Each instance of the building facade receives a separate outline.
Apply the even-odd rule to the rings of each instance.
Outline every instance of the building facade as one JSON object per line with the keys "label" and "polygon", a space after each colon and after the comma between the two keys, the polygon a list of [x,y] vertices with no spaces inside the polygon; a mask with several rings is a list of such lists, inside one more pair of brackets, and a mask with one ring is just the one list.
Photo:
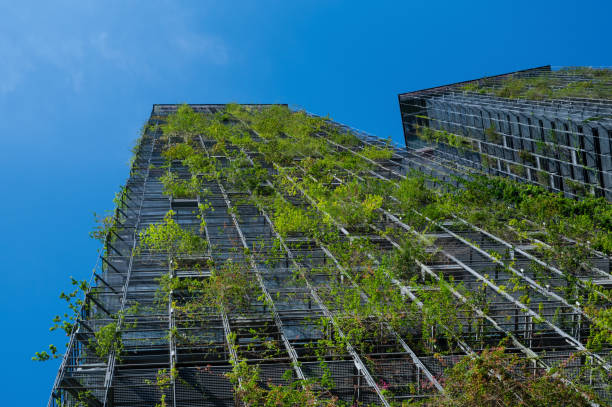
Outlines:
{"label": "building facade", "polygon": [[537,184],[572,197],[590,195],[612,198],[612,69],[568,68],[552,71],[549,65],[532,69],[413,92],[400,94],[399,101],[406,143],[409,149],[418,150],[424,147],[424,143],[435,148],[435,154],[444,160],[489,174],[506,176],[519,181]]}
{"label": "building facade", "polygon": [[[573,393],[580,394],[574,384],[590,386],[593,396],[610,400],[610,342],[594,335],[606,330],[596,323],[609,298],[605,291],[611,282],[609,253],[606,248],[560,245],[549,239],[547,227],[534,225],[513,232],[487,221],[496,215],[519,218],[527,213],[512,214],[505,204],[468,203],[460,191],[446,192],[439,187],[456,181],[462,166],[449,167],[432,155],[457,154],[442,146],[431,155],[421,146],[407,150],[335,122],[277,105],[207,105],[155,105],[137,146],[129,177],[116,199],[117,208],[99,230],[105,244],[90,283],[83,286],[83,302],[68,332],[71,338],[54,383],[48,406],[219,406],[256,405],[397,406],[441,397],[447,372],[461,360],[502,344],[507,355],[518,355],[535,378],[557,368]],[[455,129],[472,127],[436,108],[438,101],[424,98],[420,110],[404,118],[406,129],[429,124],[449,133],[451,120]],[[503,143],[488,143],[480,130],[472,139],[500,163],[514,137],[500,125]],[[590,228],[592,245],[605,241],[605,227]],[[481,157],[473,151],[462,155],[462,165],[476,166],[470,157]],[[537,169],[554,159],[535,153]],[[578,265],[559,261],[573,255]],[[476,216],[464,219],[468,207]]]}

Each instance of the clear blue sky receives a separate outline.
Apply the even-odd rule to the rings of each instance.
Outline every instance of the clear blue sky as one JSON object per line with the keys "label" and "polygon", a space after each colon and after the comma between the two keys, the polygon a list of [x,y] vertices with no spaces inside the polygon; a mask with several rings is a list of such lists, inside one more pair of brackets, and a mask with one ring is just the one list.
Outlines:
{"label": "clear blue sky", "polygon": [[0,163],[2,182],[0,251],[2,262],[1,284],[3,383],[7,386],[2,397],[2,405],[39,406],[47,400],[58,362],[34,363],[29,358],[50,343],[61,344],[65,339],[48,333],[51,317],[65,310],[58,293],[69,288],[69,275],[88,280],[96,257],[96,244],[86,236],[93,226],[92,213],[111,209],[113,196],[128,174],[129,150],[153,103],[283,102],[296,105],[378,135],[402,141],[397,93],[540,65],[612,65],[611,7],[604,1],[526,1],[438,2],[280,1],[216,2],[194,1],[82,1],[24,2],[0,0]]}

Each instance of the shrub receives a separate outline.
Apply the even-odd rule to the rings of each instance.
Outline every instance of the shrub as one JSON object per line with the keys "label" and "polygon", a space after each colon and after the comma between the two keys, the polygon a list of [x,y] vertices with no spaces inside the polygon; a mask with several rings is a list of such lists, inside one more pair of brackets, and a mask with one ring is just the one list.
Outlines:
{"label": "shrub", "polygon": [[530,152],[526,150],[519,150],[518,154],[520,158],[523,162],[531,164],[533,167],[536,163],[536,159],[534,155]]}
{"label": "shrub", "polygon": [[490,126],[485,131],[488,141],[489,141],[496,144],[502,144],[503,140],[502,136],[496,131],[495,125],[492,122]]}
{"label": "shrub", "polygon": [[389,160],[393,155],[393,151],[388,148],[379,148],[372,146],[368,146],[361,151],[360,154],[372,160],[376,161],[380,161]]}
{"label": "shrub", "polygon": [[547,372],[541,369],[533,371],[532,362],[515,354],[507,354],[503,347],[484,350],[479,356],[466,357],[446,372],[445,393],[436,397],[430,405],[444,407],[474,407],[523,406],[536,407],[567,406],[586,407],[591,405],[587,399],[574,389],[565,384],[562,377],[555,371]]}
{"label": "shrub", "polygon": [[183,160],[194,154],[194,149],[189,144],[183,143],[179,143],[172,146],[165,150],[162,154],[167,161],[179,160]]}
{"label": "shrub", "polygon": [[201,237],[190,231],[182,229],[181,227],[174,219],[175,212],[171,210],[166,213],[163,223],[149,225],[149,227],[139,233],[139,249],[145,248],[154,252],[167,253],[170,257],[179,254],[191,254],[205,251],[208,246],[207,241]]}
{"label": "shrub", "polygon": [[163,185],[163,194],[172,196],[174,198],[194,198],[201,193],[203,184],[200,178],[193,176],[188,180],[180,179],[176,173],[172,172],[169,172],[159,177],[159,179]]}

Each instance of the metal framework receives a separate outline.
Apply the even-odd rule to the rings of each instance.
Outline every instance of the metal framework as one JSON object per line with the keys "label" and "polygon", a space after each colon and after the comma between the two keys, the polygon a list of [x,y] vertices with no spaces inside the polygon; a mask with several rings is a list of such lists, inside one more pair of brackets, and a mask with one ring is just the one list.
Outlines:
{"label": "metal framework", "polygon": [[[444,160],[453,161],[477,171],[510,177],[519,181],[538,184],[572,197],[592,194],[612,200],[612,71],[608,69],[563,68],[553,71],[549,65],[537,68],[402,94],[398,96],[407,148],[421,153],[426,152]],[[583,90],[586,94],[581,97],[571,96]]]}
{"label": "metal framework", "polygon": [[[189,170],[176,160],[167,169],[162,155],[165,145],[159,125],[177,109],[177,105],[154,105],[148,129],[143,135],[115,216],[117,228],[107,238],[104,252],[98,260],[88,292],[55,381],[48,406],[241,406],[236,387],[226,375],[240,359],[258,367],[262,386],[283,385],[328,377],[333,384],[324,394],[352,405],[399,405],[402,401],[422,399],[444,390],[440,383],[445,371],[462,358],[509,338],[508,350],[532,359],[534,371],[561,367],[567,376],[592,386],[604,398],[610,401],[610,347],[594,352],[585,348],[591,321],[579,304],[572,304],[559,288],[567,284],[563,271],[541,257],[536,249],[537,237],[515,240],[493,234],[456,215],[454,222],[436,222],[415,210],[425,226],[420,231],[402,220],[402,215],[386,204],[377,210],[378,220],[356,230],[342,226],[298,182],[303,179],[324,183],[305,172],[297,159],[283,181],[296,187],[290,191],[267,179],[266,186],[293,205],[315,211],[330,219],[341,241],[372,244],[378,251],[369,255],[374,264],[380,262],[379,254],[401,247],[396,235],[405,234],[429,241],[434,255],[426,262],[416,262],[423,283],[457,281],[468,291],[481,292],[487,303],[475,303],[454,286],[448,285],[466,323],[460,336],[444,325],[428,334],[444,348],[444,331],[455,335],[456,349],[443,354],[425,345],[419,325],[400,332],[385,323],[379,323],[368,347],[353,344],[342,328],[343,309],[334,309],[328,300],[332,284],[357,288],[363,303],[369,300],[329,246],[301,234],[283,238],[266,207],[254,205],[249,188],[239,189],[222,179],[203,179],[205,195],[181,200],[163,194],[160,177],[169,170],[182,179],[189,179]],[[367,182],[366,177],[397,183],[414,169],[444,181],[459,183],[450,175],[464,176],[473,162],[453,160],[453,153],[440,148],[431,154],[411,139],[407,149],[393,147],[390,159],[372,160],[363,155],[364,148],[388,146],[380,139],[334,122],[336,128],[359,135],[360,145],[341,145],[322,132],[317,135],[338,152],[347,152],[372,164],[365,173],[344,168],[331,180],[337,187],[351,180]],[[196,294],[185,290],[171,291],[167,297],[159,296],[163,279],[210,279],[212,265],[229,263],[249,272],[249,291],[241,308],[204,309],[189,315],[177,311]],[[207,251],[173,256],[139,249],[140,234],[150,226],[161,223],[169,210],[174,210],[176,223],[208,241]],[[231,145],[224,150],[215,149],[216,140],[208,134],[197,134],[199,150],[226,166],[234,159],[228,152],[241,151],[253,167],[260,164],[271,173],[283,174],[283,165],[266,163],[259,152]],[[578,284],[612,285],[610,257],[593,250]],[[123,346],[100,358],[92,348],[98,332],[111,323]],[[391,278],[394,287],[417,312],[423,307],[419,294],[423,287],[412,287],[410,282]],[[314,353],[313,343],[330,337],[341,338],[342,347],[323,355]],[[406,107],[421,106],[416,95],[401,99],[403,116],[423,113]],[[226,105],[190,105],[195,112],[211,115],[224,109]],[[542,285],[530,265],[536,262],[547,272],[547,285]],[[427,99],[449,100],[447,90],[433,89]],[[521,289],[510,293],[503,288],[511,281],[519,281]],[[209,205],[204,214],[204,228],[197,210],[203,201]],[[428,109],[429,123],[445,123],[440,115],[436,120]],[[253,141],[266,142],[252,128]],[[492,252],[507,253],[507,257],[495,257]],[[525,293],[532,299],[528,303],[521,299]],[[322,330],[317,320],[328,321]],[[587,374],[597,368],[602,374]],[[388,203],[398,202],[392,194]]]}

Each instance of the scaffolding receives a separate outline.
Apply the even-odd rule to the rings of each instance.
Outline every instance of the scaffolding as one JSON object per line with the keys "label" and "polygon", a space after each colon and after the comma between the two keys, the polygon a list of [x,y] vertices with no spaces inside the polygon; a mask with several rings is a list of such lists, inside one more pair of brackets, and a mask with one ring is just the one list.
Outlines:
{"label": "scaffolding", "polygon": [[[561,289],[568,284],[564,271],[541,256],[536,224],[530,236],[513,239],[491,233],[456,214],[451,221],[437,222],[417,210],[409,215],[420,221],[412,224],[392,205],[400,201],[393,195],[384,198],[389,202],[376,209],[376,218],[354,228],[334,217],[301,185],[304,180],[337,188],[354,181],[363,183],[380,180],[394,186],[416,170],[440,181],[457,185],[473,166],[411,143],[407,149],[398,148],[368,134],[330,121],[331,128],[358,135],[360,143],[344,144],[333,139],[324,128],[313,135],[333,150],[369,162],[368,169],[340,168],[331,179],[317,179],[302,167],[307,156],[295,157],[290,164],[269,161],[258,149],[237,145],[219,146],[213,135],[198,132],[193,138],[197,150],[226,168],[235,163],[238,154],[247,160],[247,168],[262,168],[283,182],[264,179],[260,185],[247,187],[224,178],[199,175],[201,192],[189,198],[165,195],[160,177],[170,172],[185,181],[191,173],[182,161],[165,159],[163,153],[173,137],[165,137],[160,127],[178,110],[178,105],[155,105],[115,213],[116,226],[108,235],[52,389],[49,406],[242,406],[239,392],[244,378],[232,383],[231,373],[241,361],[257,368],[261,387],[312,382],[322,398],[337,399],[350,405],[400,405],[404,401],[425,399],[443,390],[444,372],[466,356],[475,354],[507,337],[507,352],[519,354],[532,362],[534,373],[557,368],[581,384],[588,384],[602,397],[610,402],[611,343],[595,352],[585,346],[593,319]],[[380,264],[383,255],[401,247],[400,235],[426,240],[431,255],[416,264],[419,285],[388,274],[392,289],[400,293],[407,305],[406,323],[399,328],[374,318],[365,339],[355,344],[338,297],[344,288],[358,294],[360,303],[369,303],[371,294],[362,289],[335,249],[305,233],[281,234],[270,209],[254,200],[254,188],[267,188],[292,206],[320,214],[340,243],[372,246],[368,256],[356,268]],[[165,281],[209,281],[219,267],[234,267],[244,279],[237,304],[214,307],[207,303],[189,314],[180,307],[198,300],[199,292],[181,288],[163,292]],[[142,247],[143,231],[162,223],[170,210],[177,225],[206,241],[206,250],[190,253],[162,253]],[[419,321],[426,292],[445,285],[457,302],[460,333],[443,324],[425,334]],[[610,257],[590,248],[590,257],[579,274],[578,285],[586,290],[592,283],[604,289],[612,286]],[[122,343],[105,353],[97,352],[94,345],[104,329],[111,329]],[[226,105],[189,105],[196,114],[209,115],[224,113]],[[391,148],[389,158],[372,159],[363,154],[369,148]],[[267,142],[252,126],[248,131],[254,144]],[[320,344],[332,338],[343,345],[321,350]],[[466,297],[465,292],[481,293],[482,302]],[[242,105],[252,109],[262,109],[266,105]],[[504,288],[513,284],[518,287],[513,293]],[[234,117],[227,123],[241,123]]]}
{"label": "scaffolding", "polygon": [[538,184],[571,197],[580,197],[590,194],[612,200],[612,69],[566,68],[551,70],[550,65],[537,68],[402,94],[398,96],[407,147],[416,150],[434,148],[431,153],[451,161],[456,161],[476,171],[506,176],[519,181]]}

